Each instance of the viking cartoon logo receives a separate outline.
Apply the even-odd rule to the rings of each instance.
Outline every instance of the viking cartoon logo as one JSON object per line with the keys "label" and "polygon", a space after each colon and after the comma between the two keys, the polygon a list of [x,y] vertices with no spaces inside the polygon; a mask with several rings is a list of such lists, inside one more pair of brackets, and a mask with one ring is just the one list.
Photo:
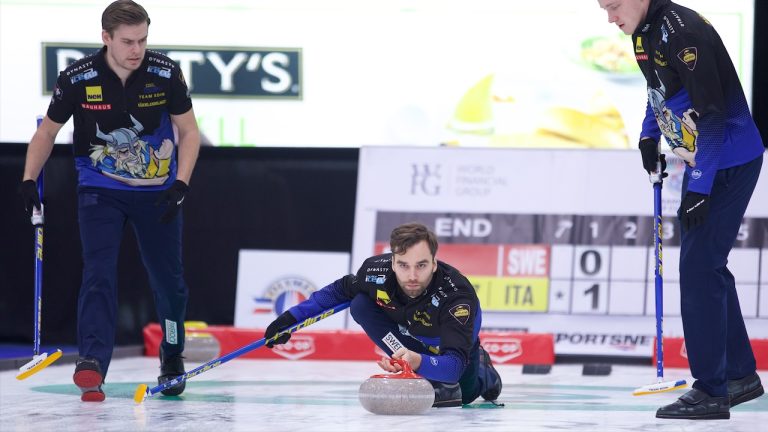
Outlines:
{"label": "viking cartoon logo", "polygon": [[98,167],[104,175],[125,183],[135,185],[162,184],[167,178],[172,155],[174,150],[173,142],[167,138],[163,139],[157,150],[139,135],[144,129],[143,125],[131,115],[133,126],[129,128],[119,128],[105,134],[96,124],[96,136],[105,142],[105,145],[91,145],[90,158],[94,167]]}
{"label": "viking cartoon logo", "polygon": [[660,87],[656,89],[648,86],[648,98],[656,119],[661,131],[665,136],[670,147],[674,153],[692,167],[696,166],[695,159],[697,151],[696,141],[698,134],[696,123],[698,118],[698,114],[694,109],[690,108],[683,112],[681,116],[677,116],[671,109],[667,108],[665,98],[664,100],[665,87],[659,78]]}

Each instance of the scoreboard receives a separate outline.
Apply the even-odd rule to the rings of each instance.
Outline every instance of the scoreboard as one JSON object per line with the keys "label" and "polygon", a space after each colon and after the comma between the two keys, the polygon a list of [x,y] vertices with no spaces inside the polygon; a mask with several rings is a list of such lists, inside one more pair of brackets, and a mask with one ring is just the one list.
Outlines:
{"label": "scoreboard", "polygon": [[[388,250],[389,231],[395,226],[410,221],[419,221],[431,227],[439,237],[438,259],[457,266],[473,283],[484,311],[505,312],[531,312],[598,315],[654,316],[654,256],[652,244],[653,217],[561,215],[452,214],[448,216],[437,213],[379,212],[377,216],[376,253]],[[731,257],[730,268],[737,274],[744,316],[768,318],[768,291],[761,294],[759,287],[768,285],[768,255],[761,254],[761,249],[747,246],[751,240],[763,235],[768,228],[767,219],[751,219],[745,221]],[[679,278],[676,265],[679,255],[679,238],[672,220],[663,223],[663,267],[665,289],[671,300],[678,288]],[[679,302],[667,302],[665,316],[680,316]]]}
{"label": "scoreboard", "polygon": [[[361,154],[355,234],[352,262],[354,272],[365,257],[388,250],[390,230],[401,223],[417,221],[429,226],[439,237],[438,259],[457,267],[474,285],[483,310],[483,328],[490,329],[554,333],[557,354],[600,354],[650,357],[655,329],[655,298],[653,238],[653,193],[637,152],[585,150],[405,149],[367,148]],[[742,310],[751,338],[768,338],[768,233],[768,205],[763,197],[768,191],[763,174],[730,256],[728,267],[735,276]],[[682,336],[678,270],[680,235],[675,212],[679,204],[682,162],[668,154],[670,176],[664,183],[664,213],[662,224],[665,336]],[[593,175],[600,170],[607,179]]]}

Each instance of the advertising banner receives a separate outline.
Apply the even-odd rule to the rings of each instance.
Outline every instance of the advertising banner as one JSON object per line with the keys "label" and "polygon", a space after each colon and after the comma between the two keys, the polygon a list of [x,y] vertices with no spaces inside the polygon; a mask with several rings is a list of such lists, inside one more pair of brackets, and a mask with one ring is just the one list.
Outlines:
{"label": "advertising banner", "polygon": [[[352,262],[354,267],[371,255],[389,250],[389,234],[396,225],[412,221],[424,223],[437,234],[440,244],[436,257],[460,269],[475,286],[483,311],[484,329],[554,334],[557,354],[597,354],[650,357],[655,333],[653,226],[653,188],[641,166],[639,153],[607,150],[556,150],[368,147],[361,149]],[[741,307],[751,338],[768,338],[768,205],[768,179],[768,173],[763,172],[727,264],[736,279]],[[683,162],[669,153],[669,177],[663,182],[663,223],[664,331],[667,336],[682,336],[678,269],[680,237],[675,213],[680,204]]]}
{"label": "advertising banner", "polygon": [[[275,318],[295,305],[307,299],[311,294],[347,274],[349,269],[349,253],[258,250],[241,250],[239,256],[236,300],[234,325],[237,327],[265,329]],[[348,310],[313,324],[313,329],[344,329],[346,325]]]}
{"label": "advertising banner", "polygon": [[[160,50],[179,63],[191,88],[195,111],[206,144],[227,146],[356,147],[367,145],[527,147],[566,148],[633,148],[638,138],[647,96],[643,78],[636,64],[632,41],[615,26],[595,1],[551,0],[544,2],[495,0],[471,1],[281,0],[236,0],[218,1],[142,0],[151,18],[147,48]],[[29,2],[0,0],[0,95],[0,142],[27,142],[35,130],[30,118],[47,110],[53,78],[69,63],[101,45],[101,15],[108,2],[49,0]],[[750,100],[752,93],[754,0],[678,0],[701,13],[718,29]],[[59,133],[58,142],[71,142],[72,121]]]}

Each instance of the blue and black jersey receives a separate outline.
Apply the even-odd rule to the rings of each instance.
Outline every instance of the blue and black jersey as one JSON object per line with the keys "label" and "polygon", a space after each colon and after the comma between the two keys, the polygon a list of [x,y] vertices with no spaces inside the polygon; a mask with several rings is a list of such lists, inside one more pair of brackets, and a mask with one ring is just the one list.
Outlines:
{"label": "blue and black jersey", "polygon": [[[423,358],[419,373],[427,378],[455,382],[470,360],[470,351],[478,339],[482,316],[475,290],[467,278],[456,269],[439,260],[431,282],[423,294],[416,298],[410,298],[400,288],[392,267],[392,254],[388,253],[367,258],[355,275],[348,275],[315,292],[304,302],[289,310],[298,322],[351,299],[360,294],[368,296],[394,322],[398,324],[402,334],[419,340],[430,354],[422,354]],[[459,374],[450,378],[443,375],[456,370]],[[438,364],[444,365],[438,369],[431,366]],[[425,357],[437,357],[432,361]]]}
{"label": "blue and black jersey", "polygon": [[667,0],[652,0],[645,21],[639,25],[632,38],[635,56],[648,84],[648,105],[641,136],[658,140],[663,133],[674,153],[686,161],[689,179],[688,190],[704,194],[710,194],[715,173],[719,170],[744,164],[762,155],[764,149],[759,132],[750,114],[746,99],[736,71],[724,45],[717,32],[707,20],[696,12]]}
{"label": "blue and black jersey", "polygon": [[70,65],[58,77],[47,115],[53,122],[66,123],[71,116],[75,124],[73,139],[75,160],[79,175],[79,185],[125,190],[159,190],[167,188],[176,178],[176,144],[170,115],[184,114],[192,108],[189,92],[178,64],[163,54],[147,49],[142,64],[127,78],[125,86],[109,66],[105,57],[105,47],[100,50]]}

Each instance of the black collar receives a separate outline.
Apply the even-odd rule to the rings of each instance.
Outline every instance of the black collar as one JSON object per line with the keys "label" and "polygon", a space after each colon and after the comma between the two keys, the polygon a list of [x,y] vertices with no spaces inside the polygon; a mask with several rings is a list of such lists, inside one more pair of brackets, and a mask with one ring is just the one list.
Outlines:
{"label": "black collar", "polygon": [[[115,72],[109,65],[106,58],[107,48],[105,44],[96,54],[94,60],[94,65],[99,67],[103,71],[110,73],[114,78],[120,81],[120,79]],[[134,80],[141,72],[146,70],[148,65],[148,53],[146,52],[138,69],[134,71],[127,77],[125,85],[128,86],[128,84]]]}
{"label": "black collar", "polygon": [[671,0],[650,0],[650,2],[646,16],[644,22],[640,24],[634,33],[635,35],[647,33],[650,29],[660,14],[662,9],[669,5],[671,2]]}

